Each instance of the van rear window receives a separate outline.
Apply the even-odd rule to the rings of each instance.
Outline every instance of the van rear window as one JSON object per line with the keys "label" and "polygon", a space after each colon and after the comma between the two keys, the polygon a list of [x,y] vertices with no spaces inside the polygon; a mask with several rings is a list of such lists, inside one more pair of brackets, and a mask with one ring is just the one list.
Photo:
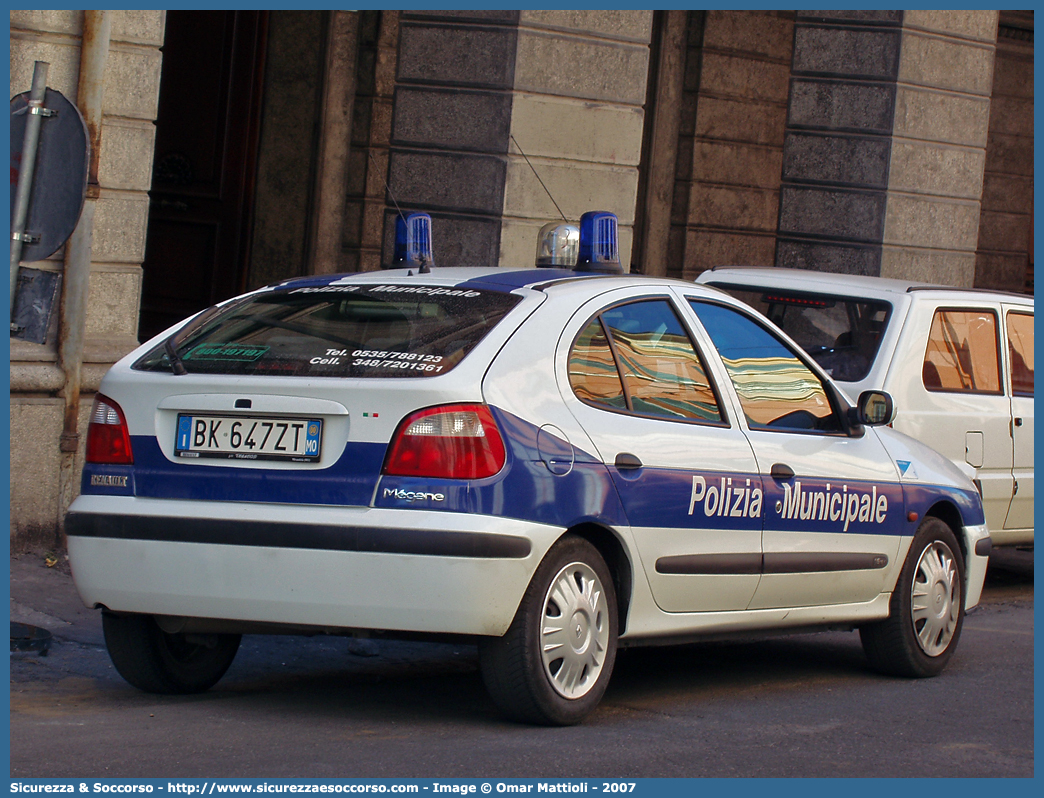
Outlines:
{"label": "van rear window", "polygon": [[187,372],[215,374],[394,378],[436,376],[450,371],[522,298],[504,293],[436,286],[389,284],[385,285],[334,285],[296,288],[260,293],[211,314],[205,313],[173,337],[171,347],[161,344],[137,361],[133,367],[140,370],[172,371],[170,347]]}
{"label": "van rear window", "polygon": [[801,294],[779,289],[712,283],[759,311],[788,334],[836,380],[844,382],[858,382],[868,375],[873,364],[891,314],[891,306],[884,301],[814,294]]}

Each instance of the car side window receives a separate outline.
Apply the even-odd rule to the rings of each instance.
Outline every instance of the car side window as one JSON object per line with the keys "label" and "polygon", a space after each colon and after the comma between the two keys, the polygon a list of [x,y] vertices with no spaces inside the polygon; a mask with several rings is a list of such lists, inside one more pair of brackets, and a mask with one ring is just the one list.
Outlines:
{"label": "car side window", "polygon": [[735,387],[749,427],[753,429],[839,431],[841,426],[821,380],[791,349],[754,319],[734,309],[713,303],[690,300],[690,304],[716,347]]}
{"label": "car side window", "polygon": [[577,338],[570,353],[568,367],[570,384],[576,396],[589,404],[602,405],[612,409],[626,410],[627,406],[622,384],[608,339],[600,320],[595,317]]}
{"label": "car side window", "polygon": [[992,311],[964,309],[938,309],[934,315],[922,366],[922,379],[925,389],[934,392],[987,393],[1001,393],[997,321],[997,317]]}
{"label": "car side window", "polygon": [[1034,316],[1030,314],[1012,312],[1007,315],[1007,329],[1012,391],[1013,395],[1033,397],[1034,393]]}
{"label": "car side window", "polygon": [[724,417],[702,361],[676,313],[668,301],[658,299],[633,302],[608,309],[588,324],[575,341],[569,357],[569,379],[575,394],[583,401],[613,409],[624,409],[639,415],[722,424]]}

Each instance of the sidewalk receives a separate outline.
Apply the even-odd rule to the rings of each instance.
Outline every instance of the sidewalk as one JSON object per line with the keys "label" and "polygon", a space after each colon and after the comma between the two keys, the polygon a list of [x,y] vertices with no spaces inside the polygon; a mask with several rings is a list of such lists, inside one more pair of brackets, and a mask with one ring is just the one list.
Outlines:
{"label": "sidewalk", "polygon": [[104,646],[100,612],[85,607],[76,590],[70,573],[69,564],[64,554],[58,555],[60,563],[48,569],[41,551],[10,556],[10,620],[46,629],[56,638],[89,645]]}

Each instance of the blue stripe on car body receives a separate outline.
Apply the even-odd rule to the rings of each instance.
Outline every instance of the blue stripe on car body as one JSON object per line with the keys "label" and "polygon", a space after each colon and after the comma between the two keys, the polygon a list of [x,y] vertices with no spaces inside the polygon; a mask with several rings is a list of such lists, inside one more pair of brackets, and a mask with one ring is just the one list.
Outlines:
{"label": "blue stripe on car body", "polygon": [[[909,483],[904,482],[902,486],[904,491],[907,510],[916,513],[921,520],[934,505],[945,499],[949,499],[956,507],[965,526],[977,526],[985,524],[984,511],[978,495],[975,491],[963,490],[959,488],[929,484]],[[918,522],[913,522],[914,527]]]}
{"label": "blue stripe on car body", "polygon": [[806,531],[816,533],[840,533],[894,535],[912,535],[906,514],[904,493],[901,485],[870,480],[830,479],[823,477],[797,477],[784,481],[766,478],[765,515],[765,528],[777,531]]}
{"label": "blue stripe on car body", "polygon": [[[513,270],[503,269],[454,284],[456,288],[472,290],[487,290],[505,293],[518,289],[555,281],[599,277],[596,273],[585,274],[563,269],[542,268],[538,269]],[[286,290],[321,287],[337,284],[350,285],[369,281],[346,280],[346,278],[359,276],[355,274],[337,274],[294,278],[268,286],[274,290]],[[416,275],[414,279],[424,282],[424,275]]]}
{"label": "blue stripe on car body", "polygon": [[[215,466],[192,463],[172,462],[163,454],[154,436],[133,436],[135,495],[139,497],[207,501],[231,501],[358,506],[369,506],[387,448],[385,444],[356,442],[348,444],[337,462],[325,469],[275,469]],[[89,464],[84,467],[83,493],[98,492],[88,486],[91,473],[108,473],[112,466]]]}
{"label": "blue stripe on car body", "polygon": [[[909,510],[921,518],[945,496],[956,506],[965,525],[983,524],[983,514],[972,492],[935,485],[795,478],[788,487],[757,474],[709,472],[674,468],[642,468],[640,483],[632,471],[622,471],[514,415],[494,407],[493,411],[507,446],[507,461],[501,473],[482,481],[380,476],[387,447],[384,443],[349,442],[338,461],[326,469],[280,469],[220,466],[169,461],[153,436],[132,436],[135,466],[85,464],[81,488],[84,494],[123,495],[165,499],[377,507],[489,515],[568,527],[588,520],[615,526],[727,530],[761,528],[829,533],[913,535],[918,523],[907,520]],[[554,476],[543,459],[549,456],[573,462],[566,474]]]}
{"label": "blue stripe on car body", "polygon": [[[572,271],[546,268],[517,271],[505,271],[470,279],[462,283],[457,284],[456,287],[477,290],[488,290],[504,292],[509,292],[518,289],[560,280],[581,278],[586,275]],[[592,274],[588,277],[597,277],[598,275]]]}

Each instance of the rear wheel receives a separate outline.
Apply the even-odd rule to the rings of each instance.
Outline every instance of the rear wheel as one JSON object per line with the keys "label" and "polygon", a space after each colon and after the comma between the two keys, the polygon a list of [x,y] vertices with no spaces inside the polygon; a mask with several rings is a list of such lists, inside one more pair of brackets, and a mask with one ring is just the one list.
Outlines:
{"label": "rear wheel", "polygon": [[569,536],[554,545],[536,571],[509,630],[503,637],[484,641],[479,648],[481,673],[491,697],[505,715],[517,721],[554,725],[570,725],[578,723],[594,709],[605,692],[615,661],[618,628],[616,595],[610,573],[598,551],[584,539]]}
{"label": "rear wheel", "polygon": [[877,670],[889,674],[912,677],[935,676],[943,670],[956,649],[964,617],[963,595],[964,573],[963,557],[952,530],[938,518],[928,517],[921,523],[891,598],[889,618],[860,628],[862,643],[870,664]]}
{"label": "rear wheel", "polygon": [[128,683],[146,692],[166,694],[182,694],[202,692],[213,686],[225,673],[236,655],[241,639],[241,635],[225,634],[168,634],[161,629],[149,615],[121,615],[103,612],[103,631],[109,655],[116,669]]}

